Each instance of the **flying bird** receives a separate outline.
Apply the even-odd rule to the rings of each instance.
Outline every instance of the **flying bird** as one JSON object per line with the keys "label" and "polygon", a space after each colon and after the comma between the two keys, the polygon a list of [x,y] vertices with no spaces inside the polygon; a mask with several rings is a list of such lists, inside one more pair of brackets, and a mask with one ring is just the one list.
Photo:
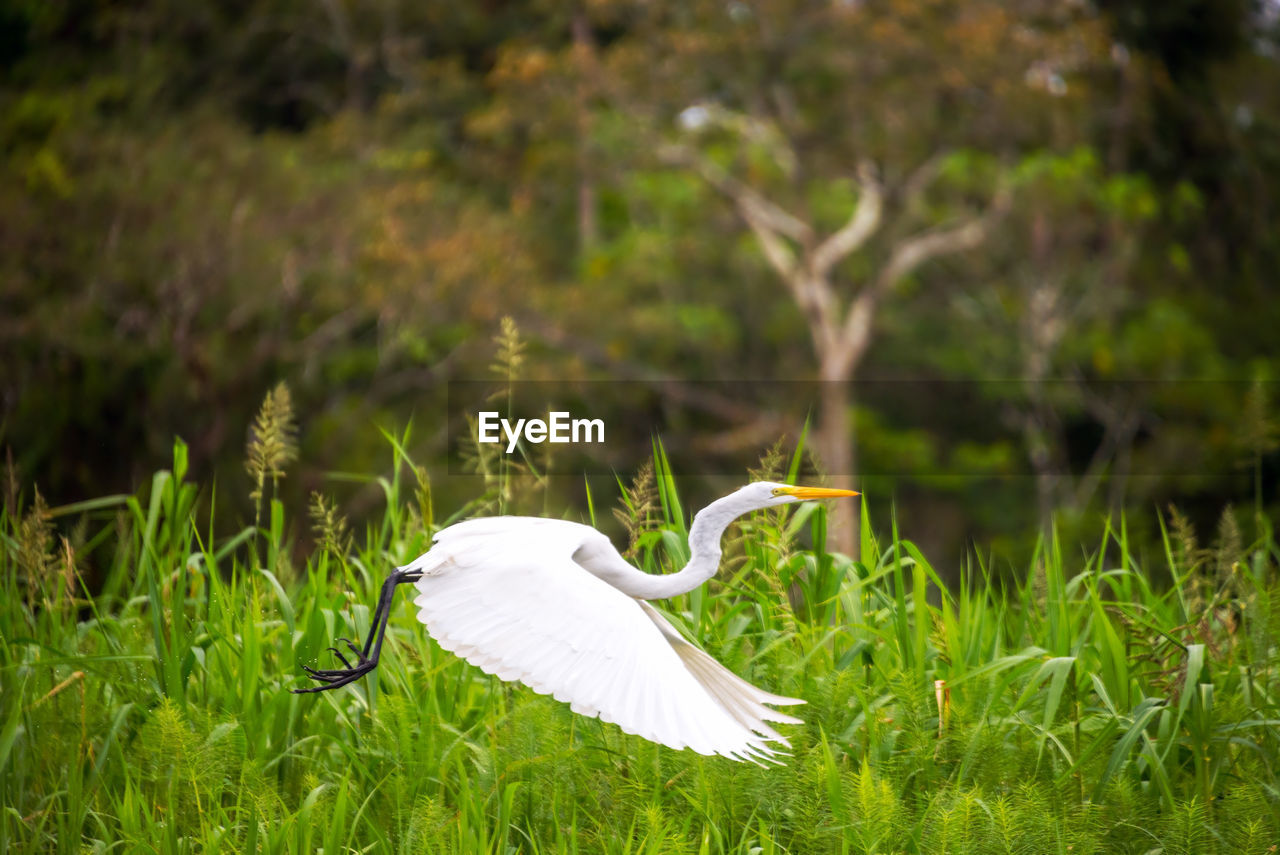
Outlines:
{"label": "flying bird", "polygon": [[689,748],[701,754],[756,761],[776,755],[770,743],[789,744],[768,722],[801,723],[769,706],[796,705],[804,701],[772,694],[747,683],[687,640],[647,601],[664,599],[696,589],[718,572],[721,536],[733,519],[750,511],[801,501],[859,495],[856,491],[798,486],[763,481],[750,484],[708,505],[696,515],[689,531],[690,562],[680,571],[663,575],[645,573],[628,563],[605,535],[588,526],[564,520],[503,516],[463,521],[437,532],[430,550],[394,572],[384,581],[368,637],[361,648],[348,639],[340,639],[356,658],[353,663],[331,646],[344,668],[325,670],[302,667],[320,685],[293,690],[300,693],[333,690],[359,679],[377,666],[396,586],[415,584],[418,617],[439,645],[501,680],[516,680],[568,704],[573,712],[616,724],[624,731],[676,749]]}

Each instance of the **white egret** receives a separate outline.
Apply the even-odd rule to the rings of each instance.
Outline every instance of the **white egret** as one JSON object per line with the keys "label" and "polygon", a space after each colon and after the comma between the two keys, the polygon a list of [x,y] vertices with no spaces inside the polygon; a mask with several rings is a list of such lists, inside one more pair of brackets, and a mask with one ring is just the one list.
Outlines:
{"label": "white egret", "polygon": [[767,705],[795,705],[804,701],[768,693],[741,679],[690,642],[647,602],[691,591],[716,574],[721,556],[720,538],[732,520],[750,511],[805,500],[859,495],[854,491],[754,482],[708,505],[696,515],[689,533],[690,562],[680,571],[664,575],[648,574],[628,564],[605,535],[588,526],[563,520],[522,517],[481,518],[455,524],[436,533],[431,550],[391,574],[383,585],[368,638],[362,647],[340,638],[357,658],[353,665],[335,648],[330,648],[346,667],[329,670],[303,669],[321,685],[293,691],[314,692],[339,688],[376,668],[396,586],[414,583],[419,618],[439,645],[502,680],[516,680],[568,704],[574,712],[612,722],[625,731],[676,749],[688,747],[701,754],[756,760],[776,753],[768,743],[789,744],[767,722],[801,723]]}

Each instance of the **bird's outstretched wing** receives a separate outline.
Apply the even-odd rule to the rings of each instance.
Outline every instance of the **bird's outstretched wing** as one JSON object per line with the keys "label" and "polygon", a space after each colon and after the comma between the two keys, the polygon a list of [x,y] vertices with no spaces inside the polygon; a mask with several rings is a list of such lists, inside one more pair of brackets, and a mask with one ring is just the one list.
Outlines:
{"label": "bird's outstretched wing", "polygon": [[686,640],[649,605],[622,593],[577,564],[572,556],[587,536],[600,536],[593,529],[564,521],[505,517],[463,522],[439,533],[434,548],[405,569],[422,571],[415,600],[421,620],[441,646],[500,679],[518,681],[569,704],[575,713],[602,718],[628,732],[677,749],[688,747],[702,754],[758,761],[777,754],[769,743],[788,744],[765,721],[799,722],[764,705],[803,702],[766,693],[733,674]]}

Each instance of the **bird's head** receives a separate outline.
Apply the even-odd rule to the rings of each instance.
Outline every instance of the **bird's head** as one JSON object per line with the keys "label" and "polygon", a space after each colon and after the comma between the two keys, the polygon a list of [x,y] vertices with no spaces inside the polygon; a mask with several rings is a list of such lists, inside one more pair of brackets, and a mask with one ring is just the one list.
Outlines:
{"label": "bird's head", "polygon": [[801,501],[858,496],[859,492],[853,490],[798,486],[775,482],[761,481],[747,485],[738,492],[756,508],[764,508]]}

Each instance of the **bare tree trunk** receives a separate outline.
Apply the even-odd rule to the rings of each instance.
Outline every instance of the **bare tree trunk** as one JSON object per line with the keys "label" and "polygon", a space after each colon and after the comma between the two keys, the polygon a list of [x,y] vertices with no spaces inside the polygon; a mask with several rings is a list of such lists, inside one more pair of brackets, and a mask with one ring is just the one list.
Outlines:
{"label": "bare tree trunk", "polygon": [[[658,155],[671,164],[693,169],[710,185],[731,201],[757,240],[766,261],[776,273],[806,321],[818,362],[821,387],[816,446],[835,487],[853,488],[856,446],[851,412],[852,382],[869,345],[879,302],[891,295],[898,283],[933,258],[972,249],[984,241],[993,223],[1003,215],[1010,201],[1008,189],[1000,185],[984,212],[945,226],[924,229],[893,240],[885,261],[875,274],[852,289],[839,288],[834,280],[837,266],[883,231],[886,195],[876,165],[867,159],[858,162],[853,171],[860,193],[846,223],[823,238],[813,224],[792,213],[687,144],[661,145]],[[766,140],[780,169],[790,176],[796,169],[796,154],[777,128],[759,119],[708,106],[706,120],[759,143]],[[859,541],[858,520],[854,503],[837,503],[831,519],[830,538],[836,550],[852,556]],[[941,152],[918,167],[901,186],[902,208],[908,208],[940,174],[944,159]]]}
{"label": "bare tree trunk", "polygon": [[1051,412],[1034,385],[1029,382],[1028,391],[1032,410],[1024,416],[1023,435],[1035,479],[1038,514],[1041,532],[1047,536],[1051,529],[1053,513],[1057,505],[1058,479],[1054,465],[1053,448],[1056,443],[1046,425]]}
{"label": "bare tree trunk", "polygon": [[[831,486],[844,489],[856,489],[853,476],[856,460],[856,440],[852,414],[852,384],[850,379],[824,379],[821,383],[816,446],[821,463],[830,478]],[[859,539],[859,518],[855,502],[837,502],[828,509],[828,541],[834,550],[854,557]]]}
{"label": "bare tree trunk", "polygon": [[[1023,321],[1022,338],[1024,383],[1030,409],[1024,419],[1024,440],[1035,476],[1038,510],[1042,533],[1048,538],[1059,496],[1060,461],[1054,451],[1060,447],[1059,427],[1046,388],[1053,354],[1057,348],[1064,330],[1063,300],[1060,288],[1042,273],[1031,288]],[[1052,239],[1051,225],[1044,211],[1037,211],[1032,220],[1032,256],[1039,270],[1048,270]]]}

